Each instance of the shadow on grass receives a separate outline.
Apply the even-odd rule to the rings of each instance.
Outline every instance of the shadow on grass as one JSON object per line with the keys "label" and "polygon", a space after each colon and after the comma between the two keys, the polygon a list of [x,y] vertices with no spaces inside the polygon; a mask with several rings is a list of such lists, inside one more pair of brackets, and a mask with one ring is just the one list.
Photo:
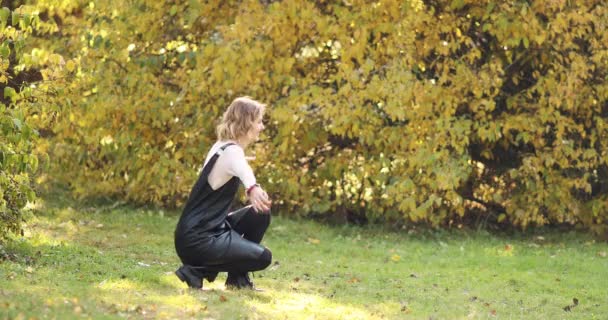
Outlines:
{"label": "shadow on grass", "polygon": [[[563,307],[577,297],[582,303],[572,309],[582,316],[598,314],[604,306],[598,293],[604,290],[600,283],[606,274],[606,260],[600,254],[606,249],[583,235],[554,233],[541,236],[535,233],[506,236],[497,236],[482,232],[460,231],[452,232],[421,230],[399,232],[382,227],[324,226],[305,220],[275,219],[264,241],[274,252],[275,262],[268,270],[256,274],[254,281],[266,292],[228,291],[223,289],[224,274],[213,284],[206,284],[203,292],[189,290],[172,274],[179,263],[173,247],[173,231],[177,218],[175,214],[149,209],[137,209],[112,205],[102,208],[51,204],[30,225],[31,230],[25,241],[16,241],[10,249],[22,257],[21,261],[0,263],[0,271],[7,272],[9,280],[0,293],[12,310],[32,315],[50,315],[82,313],[94,317],[105,314],[139,318],[163,318],[270,319],[274,318],[361,319],[414,317],[419,318],[492,318],[494,313],[520,318],[553,318],[563,315]],[[586,268],[579,268],[583,260]]]}
{"label": "shadow on grass", "polygon": [[172,245],[172,230],[176,217],[165,217],[139,212],[110,212],[85,215],[69,207],[51,209],[32,222],[27,238],[12,242],[10,248],[22,261],[7,262],[0,268],[10,273],[10,279],[2,291],[11,296],[10,308],[6,308],[9,318],[17,317],[19,313],[71,317],[75,314],[93,316],[103,314],[110,314],[129,317],[158,318],[184,318],[195,317],[264,319],[273,318],[297,318],[301,317],[365,319],[376,318],[377,306],[370,309],[371,305],[390,305],[392,309],[398,309],[399,303],[386,299],[379,301],[369,300],[370,306],[361,305],[345,296],[336,297],[316,284],[300,282],[295,286],[279,276],[271,280],[270,274],[258,273],[257,283],[267,290],[263,292],[235,291],[223,290],[223,275],[213,284],[205,284],[205,291],[188,290],[172,273],[179,263]]}
{"label": "shadow on grass", "polygon": [[296,318],[303,312],[309,317],[337,319],[346,316],[350,319],[374,319],[374,314],[362,307],[343,301],[327,298],[315,293],[316,288],[299,286],[297,293],[293,289],[277,290],[271,288],[275,286],[281,287],[280,280],[262,281],[267,288],[264,292],[238,291],[224,290],[221,279],[212,284],[205,283],[205,289],[201,291],[186,289],[166,267],[155,266],[145,267],[128,267],[130,261],[121,261],[110,254],[104,254],[103,258],[95,257],[98,249],[71,243],[32,243],[24,240],[10,249],[21,257],[32,257],[29,264],[13,263],[7,269],[12,278],[1,291],[11,296],[11,304],[4,310],[9,318],[16,317],[20,314],[63,316],[112,314],[129,317],[158,318],[186,318],[200,316],[219,318],[245,318],[249,319]]}

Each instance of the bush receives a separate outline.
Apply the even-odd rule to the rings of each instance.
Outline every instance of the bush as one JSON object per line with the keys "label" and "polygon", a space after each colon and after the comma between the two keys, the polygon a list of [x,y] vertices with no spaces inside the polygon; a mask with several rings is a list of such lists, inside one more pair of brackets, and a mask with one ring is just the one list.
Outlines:
{"label": "bush", "polygon": [[50,110],[47,106],[48,98],[54,94],[48,91],[52,82],[59,76],[59,70],[62,60],[61,56],[36,48],[30,48],[31,34],[35,31],[44,32],[51,24],[41,23],[34,7],[28,6],[21,6],[13,9],[5,7],[0,9],[0,180],[0,240],[4,240],[10,233],[22,233],[22,224],[25,220],[26,204],[35,200],[36,196],[32,187],[31,178],[38,168],[39,156],[45,156],[44,152],[36,148],[39,133],[34,123],[42,124],[50,112],[42,115],[42,110]]}
{"label": "bush", "polygon": [[81,73],[68,109],[54,130],[56,136],[51,140],[56,164],[54,178],[69,182],[78,195],[110,195],[144,203],[179,206],[185,199],[214,136],[215,120],[234,97],[247,94],[270,104],[268,126],[263,145],[255,149],[258,176],[287,213],[341,215],[358,220],[376,220],[391,223],[424,222],[436,227],[484,219],[521,227],[549,224],[582,224],[602,233],[606,226],[608,199],[607,133],[607,37],[603,20],[607,21],[608,10],[601,1],[536,3],[453,0],[348,2],[257,1],[199,4],[187,0],[116,7],[106,0],[72,10],[79,14],[68,15],[61,34],[71,36],[67,49]]}

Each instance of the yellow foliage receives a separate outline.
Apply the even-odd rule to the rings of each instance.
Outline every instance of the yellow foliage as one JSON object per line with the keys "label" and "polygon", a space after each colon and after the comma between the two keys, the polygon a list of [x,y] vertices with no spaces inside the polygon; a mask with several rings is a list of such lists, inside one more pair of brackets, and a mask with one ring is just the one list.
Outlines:
{"label": "yellow foliage", "polygon": [[[608,19],[608,10],[602,1],[533,3],[482,1],[263,1],[222,2],[174,1],[139,1],[121,6],[107,0],[56,9],[49,0],[40,2],[41,11],[67,22],[58,27],[66,39],[66,69],[76,77],[57,102],[64,110],[53,129],[52,148],[55,158],[54,178],[68,182],[83,196],[110,195],[137,202],[180,207],[196,177],[206,151],[213,142],[215,121],[235,96],[246,95],[269,102],[267,129],[261,145],[256,147],[256,172],[279,206],[295,214],[320,213],[399,223],[422,222],[441,227],[473,215],[523,227],[551,223],[581,223],[601,229],[605,227],[608,192],[607,65],[606,45],[608,38],[600,22]],[[48,35],[49,47],[59,39]]]}

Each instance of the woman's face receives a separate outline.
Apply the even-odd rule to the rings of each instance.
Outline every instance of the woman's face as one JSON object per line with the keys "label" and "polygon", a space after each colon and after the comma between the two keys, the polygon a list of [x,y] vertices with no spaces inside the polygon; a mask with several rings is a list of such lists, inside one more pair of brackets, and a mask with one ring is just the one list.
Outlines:
{"label": "woman's face", "polygon": [[257,141],[261,132],[265,127],[263,123],[263,118],[261,115],[254,123],[248,135],[251,142]]}
{"label": "woman's face", "polygon": [[253,131],[254,131],[256,141],[259,137],[259,135],[261,132],[265,127],[263,121],[263,116],[260,116],[256,121],[254,125]]}

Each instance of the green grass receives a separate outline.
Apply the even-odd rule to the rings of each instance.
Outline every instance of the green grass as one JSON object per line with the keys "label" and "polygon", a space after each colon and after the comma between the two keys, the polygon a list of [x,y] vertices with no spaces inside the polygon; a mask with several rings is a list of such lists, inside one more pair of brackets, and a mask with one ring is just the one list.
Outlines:
{"label": "green grass", "polygon": [[[493,319],[608,319],[608,246],[582,233],[537,232],[510,236],[497,236],[482,232],[387,231],[379,227],[362,228],[349,226],[330,227],[312,222],[274,217],[264,242],[273,252],[274,263],[267,270],[255,273],[253,281],[265,292],[223,290],[224,273],[212,285],[205,282],[203,291],[188,290],[172,273],[180,264],[174,252],[172,236],[178,214],[121,207],[114,208],[101,206],[89,208],[76,202],[56,203],[41,204],[39,214],[29,222],[26,235],[0,248],[0,318],[17,319],[127,318],[132,319]],[[573,298],[579,301],[574,307]]]}

